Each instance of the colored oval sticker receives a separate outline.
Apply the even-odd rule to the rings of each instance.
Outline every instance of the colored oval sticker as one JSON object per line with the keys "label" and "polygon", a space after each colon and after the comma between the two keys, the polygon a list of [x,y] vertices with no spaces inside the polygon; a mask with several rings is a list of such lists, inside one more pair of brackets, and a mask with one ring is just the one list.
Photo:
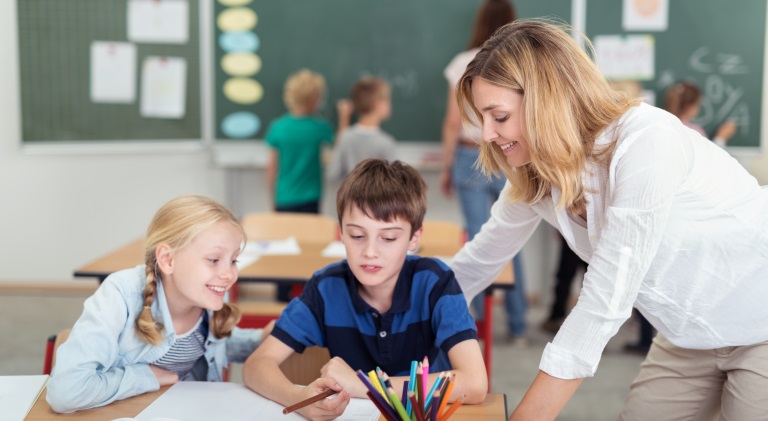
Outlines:
{"label": "colored oval sticker", "polygon": [[232,76],[251,76],[259,72],[262,64],[260,58],[256,54],[248,53],[230,53],[223,56],[221,62],[221,66],[224,72]]}
{"label": "colored oval sticker", "polygon": [[218,27],[223,31],[244,31],[253,29],[257,23],[257,14],[252,10],[247,8],[239,7],[226,10],[219,14],[217,21]]}
{"label": "colored oval sticker", "polygon": [[250,112],[242,111],[230,114],[223,119],[221,128],[223,133],[230,138],[249,138],[255,136],[261,125],[260,119],[254,114]]}
{"label": "colored oval sticker", "polygon": [[253,104],[259,101],[263,95],[263,88],[257,81],[247,78],[238,77],[236,78],[232,78],[226,81],[223,87],[224,95],[233,102],[240,104]]}
{"label": "colored oval sticker", "polygon": [[242,6],[248,4],[252,2],[252,0],[219,0],[219,1],[222,5],[231,7],[234,6]]}
{"label": "colored oval sticker", "polygon": [[239,31],[237,32],[225,32],[220,35],[219,40],[219,44],[222,49],[227,52],[256,52],[260,46],[260,42],[258,36],[251,32],[243,32]]}

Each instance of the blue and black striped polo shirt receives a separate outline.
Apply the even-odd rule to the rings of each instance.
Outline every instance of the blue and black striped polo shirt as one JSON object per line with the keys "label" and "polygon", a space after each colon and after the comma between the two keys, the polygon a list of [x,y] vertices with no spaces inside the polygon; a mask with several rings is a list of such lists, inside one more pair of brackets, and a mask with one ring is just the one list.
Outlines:
{"label": "blue and black striped polo shirt", "polygon": [[329,266],[315,273],[300,296],[292,300],[277,322],[272,335],[300,353],[307,347],[316,345],[328,348],[330,355],[342,358],[352,369],[367,372],[378,366],[390,375],[408,375],[411,361],[421,361],[426,355],[429,359],[431,373],[452,369],[446,354],[453,346],[463,341],[477,338],[475,323],[469,312],[465,299],[452,271],[439,260],[408,255],[399,275],[390,310],[382,314],[365,302],[358,291],[361,286],[350,269],[346,260]]}

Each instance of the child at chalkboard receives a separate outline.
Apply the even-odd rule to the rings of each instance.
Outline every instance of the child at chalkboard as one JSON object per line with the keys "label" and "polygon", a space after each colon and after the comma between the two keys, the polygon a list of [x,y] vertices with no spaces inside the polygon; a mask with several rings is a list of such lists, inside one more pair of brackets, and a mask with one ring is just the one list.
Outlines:
{"label": "child at chalkboard", "polygon": [[240,329],[235,326],[240,318],[240,311],[235,305],[225,302],[225,292],[234,285],[238,276],[237,259],[245,238],[243,228],[229,210],[209,198],[198,196],[182,196],[167,203],[158,210],[148,227],[144,251],[145,264],[110,274],[93,295],[85,301],[83,312],[73,327],[67,340],[57,350],[55,367],[47,387],[47,400],[55,412],[66,413],[106,405],[114,401],[157,390],[162,386],[182,381],[221,381],[223,370],[231,362],[243,362],[271,329]]}
{"label": "child at chalkboard", "polygon": [[[323,174],[321,156],[323,146],[332,144],[334,137],[333,128],[329,123],[317,115],[325,93],[325,81],[322,75],[306,69],[290,75],[285,85],[283,99],[289,112],[271,122],[266,135],[266,141],[269,148],[269,154],[266,172],[268,187],[276,212],[319,213],[322,190]],[[290,286],[279,285],[277,291],[277,300],[284,302],[289,301]],[[340,107],[339,120],[339,130],[345,129],[350,118]]]}
{"label": "child at chalkboard", "polygon": [[393,161],[397,158],[395,139],[380,129],[380,124],[391,116],[391,89],[386,81],[377,77],[363,77],[354,84],[351,94],[351,100],[354,111],[358,114],[358,122],[339,135],[327,173],[327,178],[332,181],[340,181],[361,161],[371,158]]}
{"label": "child at chalkboard", "polygon": [[[665,109],[676,116],[687,126],[697,131],[703,136],[709,138],[702,127],[693,121],[699,113],[702,97],[701,91],[694,83],[687,81],[679,81],[668,88],[665,98],[664,107]],[[733,120],[727,120],[719,126],[713,139],[714,143],[721,147],[725,147],[729,139],[735,134],[737,127]]]}

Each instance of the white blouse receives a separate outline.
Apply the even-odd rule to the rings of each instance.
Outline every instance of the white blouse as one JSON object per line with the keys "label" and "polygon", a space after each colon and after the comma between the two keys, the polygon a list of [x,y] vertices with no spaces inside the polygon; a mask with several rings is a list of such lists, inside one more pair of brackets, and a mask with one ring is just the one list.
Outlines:
{"label": "white blouse", "polygon": [[567,318],[553,341],[546,346],[539,368],[556,378],[575,379],[594,375],[605,345],[630,315],[633,304],[672,343],[683,348],[704,349],[753,344],[768,340],[768,189],[761,189],[756,180],[725,152],[665,111],[643,104],[630,110],[597,139],[598,146],[619,138],[609,165],[588,164],[583,177],[587,192],[587,234],[566,211],[556,208],[559,191],[533,205],[506,200],[509,183],[492,209],[491,216],[478,235],[455,256],[451,265],[468,299],[487,287],[510,259],[522,248],[542,218],[559,230],[573,251],[589,264],[577,305]]}

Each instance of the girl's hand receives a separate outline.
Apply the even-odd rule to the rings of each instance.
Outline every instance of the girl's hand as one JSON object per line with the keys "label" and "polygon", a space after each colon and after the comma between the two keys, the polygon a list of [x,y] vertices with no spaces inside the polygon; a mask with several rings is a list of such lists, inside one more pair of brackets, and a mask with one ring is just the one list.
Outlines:
{"label": "girl's hand", "polygon": [[149,365],[150,368],[161,386],[170,385],[177,383],[179,379],[178,375],[174,372],[169,371],[165,370],[153,365]]}
{"label": "girl's hand", "polygon": [[321,368],[321,376],[324,378],[329,378],[336,379],[337,382],[342,385],[344,389],[351,397],[358,398],[367,398],[367,389],[357,376],[356,372],[342,359],[338,357],[334,357]]}
{"label": "girl's hand", "polygon": [[719,126],[716,132],[715,137],[723,140],[727,142],[735,133],[737,129],[736,123],[732,120],[728,120]]}
{"label": "girl's hand", "polygon": [[350,395],[343,389],[341,385],[331,378],[319,378],[303,389],[303,396],[301,400],[310,398],[328,389],[338,392],[336,396],[318,401],[298,410],[299,413],[308,419],[313,421],[332,420],[337,418],[342,415],[350,400]]}

